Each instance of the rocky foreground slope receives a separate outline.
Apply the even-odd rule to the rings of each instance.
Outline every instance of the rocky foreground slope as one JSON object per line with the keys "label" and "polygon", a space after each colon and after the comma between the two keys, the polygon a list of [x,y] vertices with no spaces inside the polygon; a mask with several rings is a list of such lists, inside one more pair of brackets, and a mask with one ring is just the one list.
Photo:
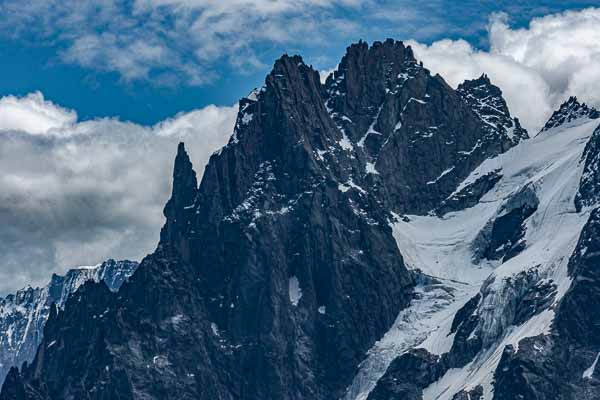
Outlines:
{"label": "rocky foreground slope", "polygon": [[501,93],[485,75],[453,89],[439,75],[432,76],[403,43],[389,40],[370,45],[360,42],[349,47],[338,68],[322,85],[318,73],[296,56],[284,56],[276,62],[263,87],[241,100],[237,124],[228,145],[212,156],[199,183],[182,143],[176,153],[172,196],[164,210],[166,218],[159,245],[116,294],[101,284],[88,282],[67,300],[64,311],[52,309],[34,361],[20,369],[12,368],[0,393],[0,399],[510,399],[596,398],[597,325],[585,307],[597,304],[594,274],[598,185],[598,113],[572,99],[560,109],[542,132],[532,138],[510,114]]}
{"label": "rocky foreground slope", "polygon": [[50,312],[51,305],[55,304],[58,308],[63,308],[69,295],[73,293],[88,280],[105,283],[110,290],[117,291],[120,287],[133,273],[139,263],[125,260],[117,261],[110,259],[96,266],[75,268],[70,270],[64,275],[53,274],[50,281],[46,286],[39,288],[28,287],[0,299],[0,382],[3,382],[6,375],[11,367],[15,366],[20,367],[23,363],[32,361],[43,336],[43,329]]}

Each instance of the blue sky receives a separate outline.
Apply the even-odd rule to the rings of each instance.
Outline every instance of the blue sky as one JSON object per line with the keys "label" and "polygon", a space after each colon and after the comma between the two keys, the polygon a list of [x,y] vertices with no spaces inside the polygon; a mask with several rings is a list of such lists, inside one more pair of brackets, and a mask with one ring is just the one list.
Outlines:
{"label": "blue sky", "polygon": [[[373,1],[351,0],[331,2],[325,0],[299,1],[293,7],[284,0],[279,10],[269,5],[270,0],[258,0],[253,8],[245,1],[220,2],[188,0],[156,1],[152,0],[91,2],[83,1],[40,1],[2,0],[0,7],[0,95],[23,95],[38,90],[53,102],[77,111],[80,119],[111,116],[144,124],[153,124],[177,113],[202,107],[208,104],[231,105],[253,88],[260,86],[274,59],[284,52],[301,54],[307,62],[320,69],[334,68],[348,44],[359,39],[370,41],[388,38],[414,39],[426,44],[444,38],[464,38],[477,48],[488,49],[487,28],[490,15],[499,12],[507,13],[512,28],[525,27],[532,17],[595,5],[596,1],[514,1]],[[135,58],[135,43],[153,44],[160,47],[162,54],[140,57],[130,65],[119,58]],[[78,42],[82,37],[107,39],[85,44]],[[74,17],[72,22],[63,22],[67,13]],[[140,47],[136,51],[143,53],[148,50]],[[264,30],[267,34],[255,34]]]}

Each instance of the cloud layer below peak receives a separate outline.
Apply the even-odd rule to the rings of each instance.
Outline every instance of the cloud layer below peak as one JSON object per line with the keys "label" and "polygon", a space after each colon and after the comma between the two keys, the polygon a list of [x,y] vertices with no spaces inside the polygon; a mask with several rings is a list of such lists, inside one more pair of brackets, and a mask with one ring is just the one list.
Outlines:
{"label": "cloud layer below peak", "polygon": [[0,293],[30,285],[46,284],[51,272],[62,272],[67,268],[79,265],[93,265],[109,257],[139,259],[155,248],[163,220],[162,209],[170,193],[172,165],[178,142],[185,141],[197,171],[200,175],[211,154],[226,143],[231,134],[237,113],[237,106],[227,107],[209,106],[173,117],[150,127],[108,118],[77,122],[76,112],[59,107],[45,99],[39,92],[22,97],[7,96],[0,99],[0,219],[3,223],[0,232]]}

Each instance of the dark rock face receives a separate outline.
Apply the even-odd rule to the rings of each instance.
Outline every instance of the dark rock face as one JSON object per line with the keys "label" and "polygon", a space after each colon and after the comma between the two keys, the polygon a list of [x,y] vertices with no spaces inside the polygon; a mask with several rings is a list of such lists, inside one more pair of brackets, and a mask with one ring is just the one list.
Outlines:
{"label": "dark rock face", "polygon": [[542,132],[571,122],[577,119],[584,118],[596,119],[600,118],[600,112],[593,108],[589,107],[584,103],[579,103],[576,97],[570,97],[567,101],[560,106],[559,110],[555,111],[543,128]]}
{"label": "dark rock face", "polygon": [[[177,150],[174,167],[172,196],[164,207],[164,214],[166,218],[166,223],[161,232],[161,242],[183,244],[181,236],[187,227],[184,224],[182,227],[182,222],[188,220],[187,214],[193,205],[198,191],[198,185],[195,172],[184,147],[184,143],[180,143]],[[179,248],[180,251],[186,254],[190,251],[185,248]]]}
{"label": "dark rock face", "polygon": [[0,382],[3,381],[10,368],[32,360],[42,339],[44,326],[49,315],[51,305],[56,304],[59,308],[63,308],[69,296],[88,280],[99,281],[104,281],[110,290],[116,291],[133,273],[138,266],[137,262],[124,260],[124,261],[107,260],[99,266],[71,269],[64,276],[53,274],[48,286],[40,288],[25,288],[0,300]]}
{"label": "dark rock face", "polygon": [[474,257],[479,258],[485,258],[489,260],[507,260],[513,257],[522,251],[526,245],[523,239],[526,230],[525,221],[538,209],[539,201],[534,188],[530,185],[528,185],[518,191],[513,195],[503,204],[496,217],[489,221],[479,234],[474,244]]}
{"label": "dark rock face", "polygon": [[483,74],[480,78],[473,80],[468,80],[462,84],[456,89],[481,119],[484,123],[484,130],[486,130],[486,136],[491,137],[496,136],[496,140],[505,150],[517,144],[522,140],[530,138],[527,131],[521,127],[519,120],[511,117],[508,107],[502,95],[502,91],[496,86],[492,84],[487,75]]}
{"label": "dark rock face", "polygon": [[[178,148],[174,171],[173,195],[163,210],[167,219],[156,253],[146,257],[133,277],[116,295],[100,284],[86,284],[47,325],[43,341],[32,364],[19,371],[12,369],[0,399],[78,399],[333,399],[342,396],[366,351],[390,328],[400,310],[410,302],[415,278],[405,267],[389,225],[393,212],[427,213],[435,208],[486,158],[501,153],[525,137],[522,131],[504,129],[506,114],[483,120],[487,109],[476,108],[466,99],[484,93],[466,84],[461,94],[417,63],[410,48],[389,39],[369,47],[365,42],[350,46],[337,71],[322,87],[318,73],[296,56],[278,59],[262,88],[241,101],[235,130],[227,146],[211,157],[198,188],[196,176],[183,145]],[[433,376],[438,376],[452,363],[433,364],[433,356],[417,351],[404,362],[416,369],[397,393],[412,393]],[[497,121],[499,129],[492,129],[489,121]]]}
{"label": "dark rock face", "polygon": [[594,132],[592,136],[586,145],[582,159],[585,164],[581,178],[578,191],[575,198],[575,206],[578,213],[585,207],[592,206],[600,202],[600,126]]}
{"label": "dark rock face", "polygon": [[472,207],[479,203],[479,202],[484,195],[489,192],[502,177],[500,170],[494,170],[478,178],[473,182],[467,185],[457,193],[453,194],[446,199],[435,209],[435,213],[440,216],[442,216],[450,212],[457,211]]}
{"label": "dark rock face", "polygon": [[[374,43],[372,47],[362,43],[351,46],[334,74],[328,78],[325,89],[328,95],[327,106],[334,120],[344,134],[356,157],[365,163],[366,178],[374,183],[374,189],[397,213],[426,213],[441,203],[474,168],[487,158],[502,153],[528,135],[511,117],[498,88],[492,85],[487,78],[464,83],[458,91],[452,90],[439,75],[433,76],[415,60],[411,48],[390,40],[383,43]],[[489,105],[483,107],[478,100],[485,95]]]}
{"label": "dark rock face", "polygon": [[441,377],[446,370],[442,365],[438,356],[433,355],[423,349],[415,349],[395,359],[390,366],[384,377],[381,378],[375,388],[370,394],[368,400],[403,400],[422,399],[422,389]]}
{"label": "dark rock face", "polygon": [[[191,266],[154,255],[145,259],[129,282],[123,286],[118,295],[109,291],[104,283],[87,283],[68,300],[64,312],[52,312],[44,332],[44,339],[32,364],[24,367],[18,379],[16,369],[12,369],[6,382],[20,380],[27,399],[129,399],[140,398],[231,399],[244,383],[235,377],[231,360],[236,349],[212,333],[206,310],[202,306],[200,293],[195,289],[198,284]],[[0,398],[11,398],[4,388]],[[223,371],[220,381],[215,374],[215,370]]]}
{"label": "dark rock face", "polygon": [[[471,325],[470,320],[477,308],[481,300],[481,294],[479,293],[472,298],[455,314],[451,327],[450,333],[456,333],[457,329],[468,324]],[[472,330],[470,328],[469,332]]]}
{"label": "dark rock face", "polygon": [[453,396],[453,400],[479,400],[483,398],[483,388],[480,384],[473,389],[469,391],[461,391],[455,395]]}
{"label": "dark rock face", "polygon": [[[597,267],[600,248],[600,209],[595,209],[590,216],[589,220],[581,234],[578,245],[569,263],[569,272],[574,279],[573,283],[564,298],[557,313],[556,326],[560,333],[567,337],[574,339],[586,346],[592,346],[600,349],[600,338],[595,334],[600,326],[600,310],[596,305],[600,299],[600,271]],[[586,304],[585,308],[581,308],[580,304]]]}
{"label": "dark rock face", "polygon": [[[328,398],[339,395],[365,352],[392,323],[399,309],[408,303],[412,279],[404,267],[387,223],[388,215],[371,194],[354,182],[351,174],[358,164],[336,143],[342,138],[325,108],[317,72],[303,64],[300,57],[284,57],[278,60],[263,89],[242,106],[235,133],[229,145],[212,158],[206,169],[195,203],[186,218],[178,220],[175,229],[186,232],[176,247],[190,250],[180,252],[184,261],[193,264],[200,275],[210,317],[223,337],[236,344],[241,344],[238,367],[247,381],[243,391],[248,398]],[[292,295],[293,285],[302,296]],[[167,250],[170,244],[163,241],[160,245]],[[363,321],[358,328],[355,321]]]}

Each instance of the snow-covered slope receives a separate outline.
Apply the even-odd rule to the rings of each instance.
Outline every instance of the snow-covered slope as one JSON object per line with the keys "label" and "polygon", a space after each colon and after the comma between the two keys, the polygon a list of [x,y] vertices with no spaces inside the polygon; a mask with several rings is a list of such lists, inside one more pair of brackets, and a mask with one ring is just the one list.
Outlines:
{"label": "snow-covered slope", "polygon": [[48,317],[51,304],[55,303],[59,308],[63,307],[69,295],[73,293],[88,280],[92,280],[96,282],[104,281],[110,290],[117,290],[133,273],[138,266],[138,262],[108,260],[98,265],[86,267],[80,267],[69,270],[65,275],[53,275],[48,285],[40,288],[27,287],[0,299],[0,384],[12,366],[19,366],[25,361],[29,362],[34,356],[43,334],[43,328]]}
{"label": "snow-covered slope", "polygon": [[[532,139],[526,140],[505,153],[484,162],[458,187],[453,195],[469,190],[477,180],[493,173],[501,177],[473,207],[443,215],[432,213],[426,216],[398,216],[391,224],[400,250],[408,266],[449,284],[452,289],[438,294],[428,285],[421,286],[428,299],[425,309],[420,297],[415,298],[410,307],[402,311],[395,326],[370,351],[363,365],[377,365],[368,371],[361,369],[349,390],[347,399],[365,399],[386,368],[397,358],[417,348],[422,348],[439,359],[428,364],[435,372],[421,388],[424,400],[466,398],[492,399],[494,374],[506,345],[517,346],[522,338],[548,333],[554,318],[554,309],[572,283],[566,267],[589,216],[589,210],[576,211],[574,200],[578,190],[584,164],[582,157],[586,144],[600,122],[586,114],[545,129]],[[402,393],[401,376],[392,372],[391,366],[378,388],[369,398],[395,399],[394,394]],[[456,312],[477,293],[463,325],[464,337],[458,338],[456,331],[450,334],[451,328],[461,317]],[[409,326],[397,335],[401,325]]]}
{"label": "snow-covered slope", "polygon": [[442,353],[448,351],[452,343],[453,335],[449,335],[449,329],[455,314],[475,293],[474,285],[448,280],[441,280],[424,277],[419,283],[415,292],[415,297],[410,307],[400,312],[392,328],[375,344],[359,367],[358,371],[343,400],[365,400],[376,385],[378,380],[383,376],[391,362],[400,354],[414,347],[424,347],[435,353]]}

